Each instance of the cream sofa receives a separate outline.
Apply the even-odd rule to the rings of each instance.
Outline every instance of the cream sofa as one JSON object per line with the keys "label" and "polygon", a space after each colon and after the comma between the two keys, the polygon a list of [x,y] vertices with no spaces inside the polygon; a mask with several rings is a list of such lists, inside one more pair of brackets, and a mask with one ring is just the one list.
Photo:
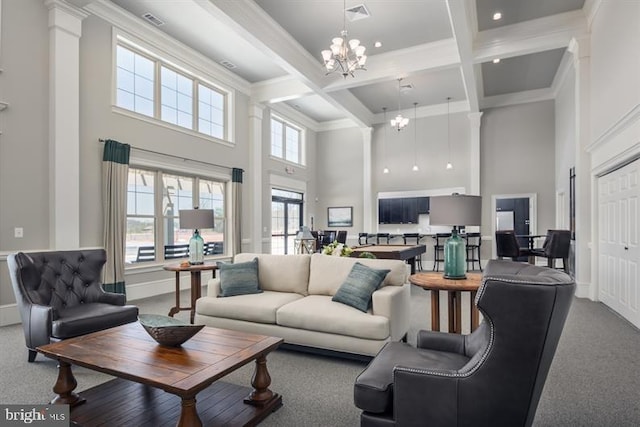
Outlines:
{"label": "cream sofa", "polygon": [[[318,254],[308,255],[279,255],[242,253],[235,257],[235,263],[250,261],[258,257],[259,284],[263,293],[225,297],[220,297],[220,280],[215,278],[208,281],[208,295],[197,300],[196,305],[195,323],[252,333],[282,337],[286,343],[335,351],[373,356],[389,341],[399,341],[405,336],[409,328],[410,316],[410,286],[407,282],[408,275],[407,266],[403,261],[338,257]],[[332,301],[332,297],[346,278],[356,261],[374,268],[391,270],[372,296],[372,306],[366,313],[347,305]]]}

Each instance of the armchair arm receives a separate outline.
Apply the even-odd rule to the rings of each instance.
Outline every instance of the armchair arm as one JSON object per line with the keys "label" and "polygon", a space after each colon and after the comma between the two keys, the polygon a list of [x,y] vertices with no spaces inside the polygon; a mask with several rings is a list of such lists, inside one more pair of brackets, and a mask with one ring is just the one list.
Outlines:
{"label": "armchair arm", "polygon": [[31,304],[26,307],[28,311],[27,315],[23,317],[23,324],[25,339],[25,343],[27,348],[35,350],[39,346],[49,344],[52,331],[53,311],[53,307],[34,304]]}
{"label": "armchair arm", "polygon": [[113,305],[124,306],[126,302],[126,295],[122,294],[115,293],[109,292],[104,292],[100,295],[99,302],[108,304]]}
{"label": "armchair arm", "polygon": [[418,332],[417,339],[417,347],[420,348],[462,354],[465,352],[465,336],[460,334],[422,330]]}
{"label": "armchair arm", "polygon": [[207,296],[216,298],[221,294],[220,279],[218,278],[212,278],[208,280],[207,292]]}
{"label": "armchair arm", "polygon": [[[455,371],[428,371],[398,366],[394,370],[394,406],[393,411],[397,426],[409,427],[434,426],[457,426],[458,404],[458,383],[459,379],[455,377]],[[425,404],[425,396],[428,396],[428,404]]]}
{"label": "armchair arm", "polygon": [[385,286],[375,291],[372,296],[372,311],[374,315],[380,315],[388,318],[390,327],[390,339],[393,341],[400,341],[408,331],[410,326],[410,284],[405,284],[401,286]]}

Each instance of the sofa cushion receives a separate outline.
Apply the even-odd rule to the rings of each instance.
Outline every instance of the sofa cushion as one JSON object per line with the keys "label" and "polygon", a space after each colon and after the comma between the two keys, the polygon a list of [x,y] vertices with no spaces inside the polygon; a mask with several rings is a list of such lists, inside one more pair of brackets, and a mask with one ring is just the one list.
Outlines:
{"label": "sofa cushion", "polygon": [[235,255],[234,262],[243,262],[258,258],[259,270],[258,268],[259,285],[262,290],[266,290],[284,292],[293,292],[303,295],[309,295],[307,290],[309,278],[310,259],[310,255],[284,255],[243,253]]}
{"label": "sofa cushion", "polygon": [[353,266],[347,278],[333,297],[332,301],[343,303],[364,312],[368,310],[371,304],[371,297],[373,293],[379,286],[390,271],[389,269],[374,269],[357,262]]}
{"label": "sofa cushion", "polygon": [[377,269],[388,269],[392,270],[386,276],[380,287],[390,285],[401,286],[407,282],[408,275],[407,264],[399,260],[375,259],[369,259],[345,257],[337,257],[319,254],[313,254],[311,257],[308,293],[311,295],[334,295],[346,279],[355,263],[358,262],[369,267]]}
{"label": "sofa cushion", "polygon": [[253,260],[245,262],[237,262],[233,264],[218,262],[218,268],[220,277],[221,293],[221,297],[227,297],[239,295],[262,293],[258,283],[258,261],[255,257]]}
{"label": "sofa cushion", "polygon": [[231,297],[221,298],[207,297],[199,298],[196,303],[196,312],[200,315],[241,320],[260,323],[276,324],[276,313],[278,309],[286,304],[304,297],[298,294],[268,291],[258,294],[239,295]]}
{"label": "sofa cushion", "polygon": [[389,337],[390,331],[388,318],[363,312],[347,305],[332,301],[330,296],[316,295],[311,295],[282,306],[276,313],[277,324],[281,326],[356,337],[367,339],[383,340]]}

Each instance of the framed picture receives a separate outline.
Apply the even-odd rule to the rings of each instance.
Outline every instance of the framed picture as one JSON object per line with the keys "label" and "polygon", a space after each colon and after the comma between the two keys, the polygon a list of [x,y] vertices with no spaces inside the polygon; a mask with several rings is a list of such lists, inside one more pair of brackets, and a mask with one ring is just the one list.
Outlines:
{"label": "framed picture", "polygon": [[328,207],[328,227],[349,227],[353,226],[353,207]]}

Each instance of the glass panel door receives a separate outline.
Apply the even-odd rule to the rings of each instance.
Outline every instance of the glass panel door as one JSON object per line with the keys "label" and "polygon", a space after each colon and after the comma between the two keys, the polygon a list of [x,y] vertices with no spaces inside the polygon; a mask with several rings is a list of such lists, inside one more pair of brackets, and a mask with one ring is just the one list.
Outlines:
{"label": "glass panel door", "polygon": [[298,193],[282,190],[272,189],[272,231],[271,254],[290,254],[294,253],[294,240],[299,229],[302,223],[302,207],[303,197],[302,193]]}

